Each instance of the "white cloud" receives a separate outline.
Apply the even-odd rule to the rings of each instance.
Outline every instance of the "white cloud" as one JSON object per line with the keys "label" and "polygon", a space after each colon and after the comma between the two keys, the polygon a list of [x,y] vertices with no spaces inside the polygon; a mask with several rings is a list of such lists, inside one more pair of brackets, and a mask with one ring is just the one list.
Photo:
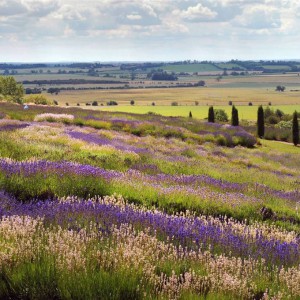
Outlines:
{"label": "white cloud", "polygon": [[[260,52],[255,52],[259,57],[259,53],[277,53],[274,44],[278,44],[282,40],[287,45],[293,45],[285,52],[293,51],[299,55],[298,47],[294,46],[300,38],[300,33],[298,29],[300,25],[300,0],[294,0],[0,0],[0,44],[1,52],[10,57],[16,55],[16,61],[20,54],[21,45],[23,54],[27,51],[28,57],[37,58],[37,48],[40,53],[46,53],[52,56],[52,52],[58,53],[55,57],[63,55],[72,60],[69,53],[75,53],[75,47],[80,45],[80,49],[76,53],[87,53],[86,57],[91,58],[100,56],[109,58],[112,53],[118,54],[124,51],[134,59],[143,57],[148,58],[159,59],[159,54],[163,58],[184,56],[185,60],[190,52],[196,60],[195,53],[210,55],[214,55],[226,53],[238,53],[239,49],[245,55],[255,55],[249,50],[251,45],[259,45]],[[160,44],[164,45],[164,53],[152,49],[160,49]],[[201,57],[201,59],[211,59],[212,57]],[[278,56],[283,55],[282,49]],[[16,44],[20,47],[11,47]],[[113,59],[118,60],[117,56]]]}
{"label": "white cloud", "polygon": [[14,16],[22,14],[27,12],[27,9],[23,4],[16,0],[3,0],[1,1],[0,2],[0,16]]}
{"label": "white cloud", "polygon": [[187,21],[194,22],[198,22],[210,20],[214,19],[217,15],[218,14],[214,11],[213,11],[207,7],[203,6],[200,2],[195,6],[191,6],[187,8],[188,9],[182,11],[178,10],[174,10],[173,13],[176,16],[178,16]]}
{"label": "white cloud", "polygon": [[142,18],[140,15],[136,14],[132,14],[125,16],[128,18],[126,19],[133,20],[141,20]]}
{"label": "white cloud", "polygon": [[280,28],[281,22],[280,11],[276,8],[272,6],[262,5],[256,5],[254,6],[248,6],[244,9],[243,14],[235,18],[234,24],[237,26],[241,26],[246,28],[259,30],[271,28]]}

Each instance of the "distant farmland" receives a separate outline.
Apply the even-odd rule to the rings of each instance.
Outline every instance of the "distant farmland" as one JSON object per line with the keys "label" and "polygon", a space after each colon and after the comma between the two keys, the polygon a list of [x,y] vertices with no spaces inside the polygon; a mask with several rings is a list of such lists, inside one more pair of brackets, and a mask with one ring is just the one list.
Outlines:
{"label": "distant farmland", "polygon": [[300,91],[295,92],[287,91],[283,93],[277,92],[273,89],[272,90],[255,88],[223,88],[164,88],[156,89],[152,88],[142,89],[123,89],[105,90],[63,91],[56,95],[47,94],[47,97],[58,101],[60,105],[65,105],[66,101],[71,105],[84,105],[89,102],[96,101],[105,105],[107,101],[113,100],[117,101],[119,105],[130,105],[130,101],[134,100],[136,106],[148,106],[153,104],[158,105],[165,105],[170,106],[172,102],[177,102],[179,106],[191,105],[195,105],[195,101],[199,101],[199,105],[228,105],[229,100],[238,105],[248,105],[250,101],[254,105],[267,105],[270,101],[272,105],[300,105]]}
{"label": "distant farmland", "polygon": [[174,72],[201,72],[218,71],[222,71],[214,65],[212,64],[205,64],[201,63],[203,64],[181,64],[175,65],[177,64],[171,64],[163,67],[163,70]]}

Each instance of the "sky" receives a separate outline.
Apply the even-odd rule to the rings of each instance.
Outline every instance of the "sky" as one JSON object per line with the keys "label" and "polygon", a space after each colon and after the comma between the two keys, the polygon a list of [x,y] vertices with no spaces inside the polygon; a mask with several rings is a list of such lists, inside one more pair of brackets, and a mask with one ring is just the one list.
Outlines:
{"label": "sky", "polygon": [[232,59],[251,60],[260,60],[300,59],[300,0],[0,0],[0,62],[46,62],[97,61],[101,62],[122,61],[158,61],[201,60],[227,61]]}

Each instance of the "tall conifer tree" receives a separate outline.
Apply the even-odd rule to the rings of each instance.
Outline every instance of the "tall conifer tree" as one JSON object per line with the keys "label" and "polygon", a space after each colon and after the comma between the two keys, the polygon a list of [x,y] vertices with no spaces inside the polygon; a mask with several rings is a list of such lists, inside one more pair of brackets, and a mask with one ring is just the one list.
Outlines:
{"label": "tall conifer tree", "polygon": [[213,106],[211,106],[209,107],[208,116],[208,122],[214,123],[215,122],[215,118]]}
{"label": "tall conifer tree", "polygon": [[259,138],[263,138],[264,136],[264,111],[262,106],[259,106],[257,114],[257,134]]}
{"label": "tall conifer tree", "polygon": [[292,129],[293,137],[293,142],[295,146],[297,146],[299,142],[299,132],[298,115],[296,111],[295,111],[293,115]]}
{"label": "tall conifer tree", "polygon": [[238,111],[234,105],[232,107],[232,113],[231,124],[234,126],[239,126],[239,122]]}

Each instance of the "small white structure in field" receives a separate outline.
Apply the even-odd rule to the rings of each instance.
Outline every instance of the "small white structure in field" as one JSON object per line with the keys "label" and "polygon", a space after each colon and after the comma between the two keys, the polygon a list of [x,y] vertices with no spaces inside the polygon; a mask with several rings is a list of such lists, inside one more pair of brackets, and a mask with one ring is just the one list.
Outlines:
{"label": "small white structure in field", "polygon": [[30,108],[28,107],[30,106],[26,105],[24,106],[24,110],[26,110]]}

